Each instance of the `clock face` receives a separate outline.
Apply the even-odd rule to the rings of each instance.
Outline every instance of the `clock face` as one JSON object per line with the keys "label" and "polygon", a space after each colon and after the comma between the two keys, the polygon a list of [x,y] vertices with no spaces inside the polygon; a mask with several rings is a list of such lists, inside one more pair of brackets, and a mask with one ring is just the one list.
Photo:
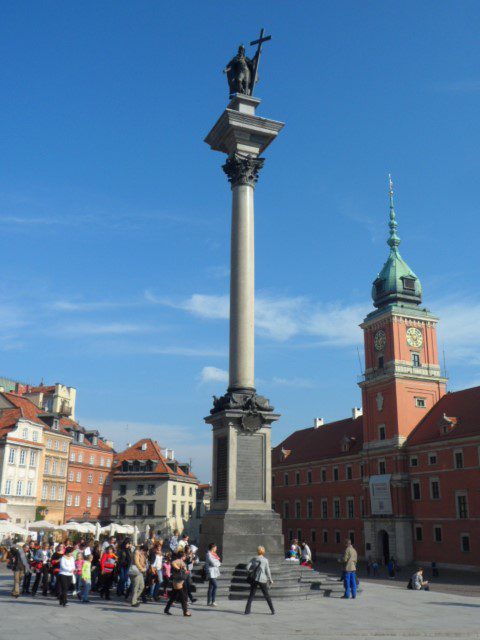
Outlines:
{"label": "clock face", "polygon": [[377,351],[381,351],[384,349],[386,342],[386,335],[384,330],[380,329],[376,333],[374,337],[374,342],[375,348]]}
{"label": "clock face", "polygon": [[407,344],[412,347],[419,348],[423,345],[423,335],[421,331],[417,328],[413,327],[409,327],[406,332],[406,336]]}

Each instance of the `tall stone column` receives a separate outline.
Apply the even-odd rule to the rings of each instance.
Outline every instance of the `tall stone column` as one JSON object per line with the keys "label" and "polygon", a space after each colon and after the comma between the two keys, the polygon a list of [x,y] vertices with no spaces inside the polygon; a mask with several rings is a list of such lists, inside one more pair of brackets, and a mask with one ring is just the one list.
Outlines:
{"label": "tall stone column", "polygon": [[254,188],[258,178],[258,173],[264,162],[263,158],[244,157],[234,154],[228,158],[223,168],[232,186],[231,264],[230,289],[230,330],[229,391],[255,392],[254,375],[254,296],[255,276],[254,235]]}
{"label": "tall stone column", "polygon": [[222,397],[214,399],[214,406],[205,421],[212,425],[213,439],[212,496],[211,508],[202,521],[200,552],[204,552],[209,542],[216,542],[226,563],[235,564],[253,555],[258,545],[264,545],[271,558],[283,558],[284,546],[280,518],[271,508],[271,424],[279,418],[266,398],[256,393],[254,374],[254,289],[255,285],[254,226],[254,191],[264,159],[259,157],[283,127],[283,123],[259,117],[256,112],[260,99],[237,93],[205,139],[212,149],[228,154],[223,168],[232,187],[229,384],[228,390]]}

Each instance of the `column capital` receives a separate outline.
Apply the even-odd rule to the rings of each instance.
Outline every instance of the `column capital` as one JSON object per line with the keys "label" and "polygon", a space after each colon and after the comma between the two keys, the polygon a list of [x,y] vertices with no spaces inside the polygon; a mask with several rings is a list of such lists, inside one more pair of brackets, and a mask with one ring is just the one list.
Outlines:
{"label": "column capital", "polygon": [[263,166],[265,159],[260,157],[254,157],[250,155],[244,156],[235,152],[228,157],[226,163],[221,167],[227,176],[232,188],[239,185],[247,185],[254,188],[259,176],[259,171]]}

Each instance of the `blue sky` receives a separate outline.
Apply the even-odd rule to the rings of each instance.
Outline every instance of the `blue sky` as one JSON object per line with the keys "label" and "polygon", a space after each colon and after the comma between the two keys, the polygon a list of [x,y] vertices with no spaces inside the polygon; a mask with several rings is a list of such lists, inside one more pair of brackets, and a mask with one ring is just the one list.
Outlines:
{"label": "blue sky", "polygon": [[480,67],[478,31],[479,2],[242,2],[215,1],[174,3],[145,1],[55,2],[3,1],[0,24],[0,77],[3,99],[0,105],[0,215],[3,276],[0,283],[0,374],[35,383],[60,381],[78,388],[78,418],[113,438],[118,448],[147,434],[192,462],[201,479],[210,480],[210,433],[202,418],[211,408],[211,395],[224,391],[228,332],[227,313],[230,188],[221,170],[222,156],[210,151],[202,140],[227,104],[227,84],[221,71],[240,43],[255,38],[263,25],[274,39],[265,45],[257,94],[262,99],[259,114],[286,122],[285,130],[269,149],[256,192],[257,308],[257,386],[283,415],[273,434],[274,443],[319,415],[329,420],[344,417],[361,401],[357,381],[362,336],[358,324],[371,308],[370,285],[387,257],[388,173],[393,173],[402,255],[422,280],[425,304],[441,317],[440,341],[445,347],[451,390],[480,384],[480,312],[478,240],[480,229],[478,211]]}

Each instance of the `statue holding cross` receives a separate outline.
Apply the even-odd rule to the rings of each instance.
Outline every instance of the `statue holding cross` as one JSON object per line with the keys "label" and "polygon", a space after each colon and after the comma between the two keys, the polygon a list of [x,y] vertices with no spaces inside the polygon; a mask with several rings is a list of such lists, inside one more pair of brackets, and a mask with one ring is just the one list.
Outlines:
{"label": "statue holding cross", "polygon": [[253,91],[255,86],[258,81],[258,70],[262,47],[263,42],[271,40],[271,36],[264,36],[264,30],[262,27],[259,39],[250,42],[250,46],[257,45],[257,50],[252,60],[245,55],[245,47],[241,44],[236,55],[228,64],[224,71],[227,75],[230,93],[231,96],[237,93],[248,95],[253,95]]}

